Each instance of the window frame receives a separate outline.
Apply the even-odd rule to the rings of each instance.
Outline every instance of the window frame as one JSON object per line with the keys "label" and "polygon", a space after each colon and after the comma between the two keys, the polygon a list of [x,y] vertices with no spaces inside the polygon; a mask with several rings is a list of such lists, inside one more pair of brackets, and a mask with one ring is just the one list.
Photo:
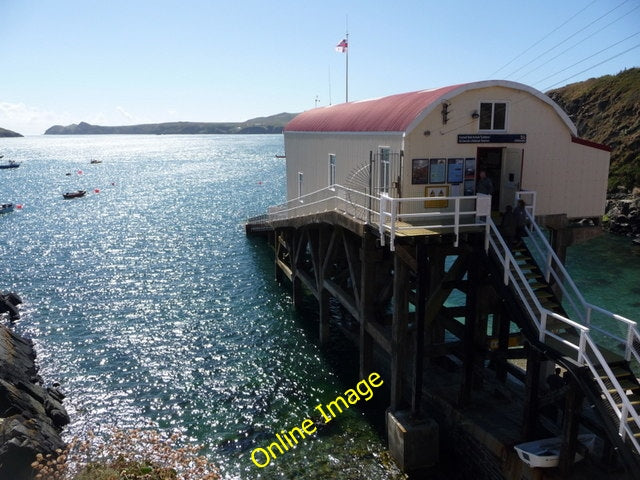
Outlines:
{"label": "window frame", "polygon": [[336,190],[334,187],[336,183],[336,155],[331,153],[328,156],[328,185],[332,190]]}
{"label": "window frame", "polygon": [[[509,112],[509,102],[502,100],[493,100],[491,101],[481,101],[479,105],[478,112],[480,112],[480,116],[478,122],[478,132],[505,132],[508,130]],[[491,105],[491,111],[490,128],[482,128],[481,124],[482,120],[482,107],[486,104]],[[502,128],[496,128],[496,105],[504,105],[504,124]]]}

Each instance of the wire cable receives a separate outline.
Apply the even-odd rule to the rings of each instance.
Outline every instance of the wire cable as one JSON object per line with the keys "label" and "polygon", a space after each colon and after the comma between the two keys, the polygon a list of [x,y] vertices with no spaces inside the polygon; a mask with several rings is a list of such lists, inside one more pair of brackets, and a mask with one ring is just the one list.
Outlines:
{"label": "wire cable", "polygon": [[506,64],[501,67],[490,75],[492,77],[499,72],[511,64],[516,60],[532,49],[572,20],[596,2],[598,0],[593,0],[593,1],[553,30],[544,36],[539,40],[532,45],[516,56]]}
{"label": "wire cable", "polygon": [[592,33],[586,37],[559,53],[555,56],[534,68],[530,70],[516,79],[518,81],[532,73],[540,69],[542,65],[546,65],[550,62],[556,59],[570,50],[575,47],[604,30],[615,23],[621,20],[629,15],[634,11],[640,8],[640,4],[628,12],[622,15],[608,24]]}
{"label": "wire cable", "polygon": [[607,62],[616,58],[630,51],[640,47],[640,43],[626,50],[604,60],[590,67],[560,81],[550,86],[545,89],[547,91],[555,86],[565,82],[570,79],[580,75]]}
{"label": "wire cable", "polygon": [[625,0],[615,7],[599,17],[594,20],[587,25],[563,40],[545,51],[530,61],[509,74],[504,78],[508,78],[548,53],[561,45],[581,32],[585,30],[595,23],[599,21],[629,1],[630,0]]}
{"label": "wire cable", "polygon": [[619,41],[591,55],[582,59],[575,63],[538,81],[533,84],[538,84],[565,71],[602,53],[622,43],[631,38],[640,34],[640,31],[639,31]]}

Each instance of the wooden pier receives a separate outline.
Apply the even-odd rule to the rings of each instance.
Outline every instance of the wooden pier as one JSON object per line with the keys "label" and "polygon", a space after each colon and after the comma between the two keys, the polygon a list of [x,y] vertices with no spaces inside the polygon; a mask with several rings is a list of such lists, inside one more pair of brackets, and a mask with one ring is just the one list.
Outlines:
{"label": "wooden pier", "polygon": [[[247,223],[247,234],[267,234],[275,253],[275,279],[291,286],[293,304],[299,305],[304,294],[317,299],[319,342],[327,344],[333,326],[329,308],[330,300],[338,302],[359,327],[352,337],[358,348],[361,379],[373,371],[385,372],[389,387],[389,413],[406,423],[400,429],[407,430],[429,418],[438,423],[431,440],[459,460],[458,471],[474,472],[479,478],[632,478],[640,465],[640,458],[630,435],[640,438],[640,427],[629,408],[640,404],[640,387],[630,367],[640,343],[631,339],[632,352],[613,352],[590,343],[589,328],[569,319],[561,300],[569,296],[549,269],[541,268],[529,246],[510,250],[490,223],[443,228],[391,218],[397,230],[379,227],[384,221],[372,222],[369,216],[355,216],[340,208],[288,216],[263,216]],[[531,469],[518,460],[513,445],[547,436],[560,436],[563,440],[559,467],[543,471]],[[579,464],[572,463],[575,453],[584,449],[577,440],[578,433],[588,430],[598,436],[600,448]],[[421,451],[422,463],[402,465],[408,472],[431,466],[435,460],[425,450],[424,435],[413,445],[401,447]],[[545,381],[557,365],[566,373],[566,384],[559,390],[551,390]],[[622,404],[623,418],[610,407],[611,402]],[[594,367],[589,358],[603,356],[603,362]],[[439,461],[447,464],[446,452]]]}

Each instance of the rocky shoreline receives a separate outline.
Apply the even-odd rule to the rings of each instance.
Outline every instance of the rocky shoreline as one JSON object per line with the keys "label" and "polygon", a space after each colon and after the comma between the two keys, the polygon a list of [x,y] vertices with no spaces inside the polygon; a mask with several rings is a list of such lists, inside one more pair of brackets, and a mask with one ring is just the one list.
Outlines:
{"label": "rocky shoreline", "polygon": [[607,201],[603,222],[603,226],[605,230],[611,233],[628,236],[636,240],[640,241],[640,188],[636,187],[632,192],[622,191],[609,195]]}
{"label": "rocky shoreline", "polygon": [[69,417],[63,405],[64,396],[55,385],[46,387],[36,364],[36,353],[32,341],[17,334],[9,326],[0,324],[0,478],[7,479],[31,478],[31,465],[38,453],[45,455],[55,453],[57,449],[65,449],[65,444],[60,435],[63,427],[69,423]]}

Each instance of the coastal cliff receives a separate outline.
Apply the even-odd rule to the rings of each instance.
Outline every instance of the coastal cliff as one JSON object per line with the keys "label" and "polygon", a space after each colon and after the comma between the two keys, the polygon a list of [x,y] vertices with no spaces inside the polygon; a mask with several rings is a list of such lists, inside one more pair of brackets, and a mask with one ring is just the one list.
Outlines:
{"label": "coastal cliff", "polygon": [[256,118],[239,123],[231,122],[176,122],[122,126],[105,126],[93,125],[83,122],[66,126],[56,125],[51,127],[45,131],[45,135],[84,135],[107,134],[149,134],[153,135],[182,134],[273,134],[282,133],[284,126],[297,114],[281,113],[273,116]]}
{"label": "coastal cliff", "polygon": [[10,327],[0,324],[0,478],[8,479],[31,478],[31,464],[39,453],[44,455],[55,454],[57,449],[62,449],[66,446],[60,435],[62,428],[69,423],[69,417],[62,404],[64,396],[55,386],[45,387],[36,365],[36,355],[32,341],[13,332]]}
{"label": "coastal cliff", "polygon": [[0,129],[0,138],[5,137],[23,137],[23,135],[19,133],[7,129],[1,128]]}
{"label": "coastal cliff", "polygon": [[621,186],[629,190],[640,186],[640,68],[631,68],[614,75],[607,75],[572,84],[547,92],[548,96],[556,102],[565,110],[576,126],[579,136],[604,144],[612,148],[609,178],[609,191],[617,193],[617,187]]}

